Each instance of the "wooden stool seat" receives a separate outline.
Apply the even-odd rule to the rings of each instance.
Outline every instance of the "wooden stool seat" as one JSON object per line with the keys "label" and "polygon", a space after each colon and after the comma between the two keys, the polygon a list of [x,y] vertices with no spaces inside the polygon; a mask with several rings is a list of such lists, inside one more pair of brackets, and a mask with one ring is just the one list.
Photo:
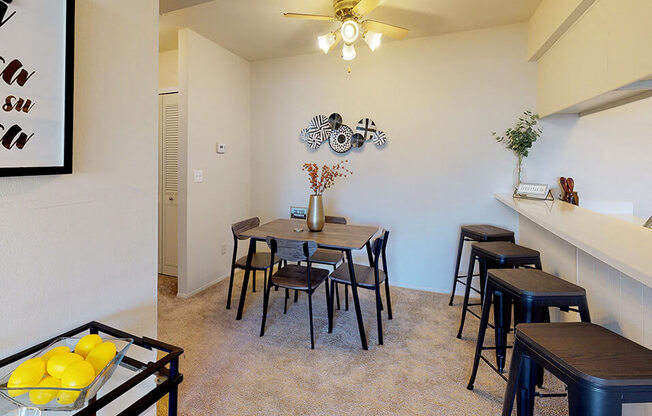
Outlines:
{"label": "wooden stool seat", "polygon": [[[460,236],[458,246],[458,250],[454,274],[453,285],[449,302],[449,306],[452,306],[456,290],[457,283],[466,285],[466,276],[460,276],[459,272],[464,243],[467,242],[506,241],[515,243],[514,232],[506,229],[490,225],[482,224],[476,224],[474,225],[465,225],[461,226]],[[481,292],[473,287],[470,289],[477,293]]]}
{"label": "wooden stool seat", "polygon": [[569,296],[585,296],[586,292],[584,288],[571,283],[565,280],[536,269],[495,269],[489,271],[489,276],[503,287],[511,290],[513,294],[530,297]]}
{"label": "wooden stool seat", "polygon": [[524,262],[539,260],[540,254],[538,251],[514,244],[515,243],[500,241],[493,241],[491,242],[481,242],[473,244],[474,249],[481,253],[486,257],[501,263],[508,261],[512,261]]}
{"label": "wooden stool seat", "polygon": [[475,225],[464,225],[460,228],[463,235],[475,241],[485,241],[503,239],[510,241],[514,236],[514,232],[495,226],[483,224],[479,224]]}
{"label": "wooden stool seat", "polygon": [[[502,376],[506,360],[507,336],[511,326],[512,302],[514,306],[514,323],[517,327],[520,323],[550,322],[549,307],[557,307],[564,311],[570,311],[572,307],[578,307],[572,311],[579,312],[582,322],[590,322],[590,315],[586,296],[586,292],[583,288],[555,276],[536,269],[493,269],[488,271],[487,289],[483,306],[473,365],[470,380],[467,388],[472,391],[480,360],[485,361],[488,365]],[[494,308],[495,347],[484,347],[484,340],[492,303]],[[495,368],[482,354],[482,350],[493,349],[496,355],[496,364]],[[539,370],[539,386],[543,383],[543,373]]]}
{"label": "wooden stool seat", "polygon": [[530,404],[534,393],[527,385],[529,361],[533,360],[557,377],[568,386],[569,414],[573,416],[587,415],[596,416],[609,416],[622,415],[622,403],[639,403],[652,402],[652,351],[630,340],[597,325],[586,323],[556,323],[552,324],[520,324],[517,329],[513,360],[510,368],[509,381],[503,404],[503,415],[511,415],[514,397],[518,390],[520,399],[519,414],[532,415],[533,409],[522,407]]}

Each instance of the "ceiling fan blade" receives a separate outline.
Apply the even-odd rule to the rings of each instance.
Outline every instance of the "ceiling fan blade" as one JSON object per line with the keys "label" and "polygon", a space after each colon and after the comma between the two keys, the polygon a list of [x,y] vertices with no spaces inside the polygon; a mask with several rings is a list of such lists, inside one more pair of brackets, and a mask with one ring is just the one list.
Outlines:
{"label": "ceiling fan blade", "polygon": [[385,23],[375,21],[371,20],[367,20],[363,22],[363,26],[366,31],[370,31],[380,33],[395,39],[403,39],[409,32],[409,30],[401,27]]}
{"label": "ceiling fan blade", "polygon": [[360,15],[365,15],[369,13],[375,9],[382,4],[384,0],[360,0],[356,6],[354,6],[352,10],[356,13]]}
{"label": "ceiling fan blade", "polygon": [[289,18],[303,19],[312,20],[327,21],[331,21],[335,20],[335,18],[331,16],[317,15],[310,14],[292,13],[284,13],[284,17]]}

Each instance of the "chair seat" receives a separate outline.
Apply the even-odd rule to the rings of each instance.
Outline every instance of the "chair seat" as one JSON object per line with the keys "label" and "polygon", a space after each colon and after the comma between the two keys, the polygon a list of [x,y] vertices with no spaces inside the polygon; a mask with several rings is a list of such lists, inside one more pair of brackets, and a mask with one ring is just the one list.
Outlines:
{"label": "chair seat", "polygon": [[520,246],[510,242],[498,241],[486,242],[473,243],[473,248],[487,257],[501,262],[506,260],[515,261],[523,261],[524,263],[528,260],[540,259],[540,254],[538,251],[530,249],[526,247]]}
{"label": "chair seat", "polygon": [[523,296],[532,297],[571,296],[585,296],[587,292],[583,288],[550,274],[544,272],[540,270],[530,269],[492,269],[488,271],[490,279],[512,291]]}
{"label": "chair seat", "polygon": [[[296,290],[308,290],[308,267],[296,265],[288,265],[283,267],[272,276],[271,280],[272,284],[284,288]],[[319,286],[322,282],[328,278],[329,273],[327,270],[318,268],[311,268],[311,290],[313,290]]]}
{"label": "chair seat", "polygon": [[555,323],[551,324],[518,324],[516,336],[530,348],[564,372],[594,385],[607,386],[652,386],[652,351],[630,340],[597,325],[586,323]]}
{"label": "chair seat", "polygon": [[484,241],[498,239],[509,239],[514,237],[514,232],[509,230],[490,225],[480,224],[475,225],[463,225],[461,228],[463,235],[476,241]]}
{"label": "chair seat", "polygon": [[342,252],[337,250],[322,249],[318,249],[315,253],[311,258],[311,263],[320,264],[331,265],[335,265],[344,260]]}
{"label": "chair seat", "polygon": [[[260,253],[254,253],[252,257],[252,269],[257,270],[267,270],[270,266],[270,259],[271,253],[267,252]],[[235,262],[235,267],[243,269],[246,267],[247,256],[243,256]],[[275,255],[274,264],[278,263],[281,259],[276,256]]]}
{"label": "chair seat", "polygon": [[[375,275],[374,268],[367,266],[356,264],[354,264],[354,271],[358,286],[370,289],[375,289]],[[333,282],[350,285],[351,283],[348,264],[342,264],[331,274],[330,278]],[[379,270],[379,283],[383,283],[385,280],[385,273],[381,270]]]}

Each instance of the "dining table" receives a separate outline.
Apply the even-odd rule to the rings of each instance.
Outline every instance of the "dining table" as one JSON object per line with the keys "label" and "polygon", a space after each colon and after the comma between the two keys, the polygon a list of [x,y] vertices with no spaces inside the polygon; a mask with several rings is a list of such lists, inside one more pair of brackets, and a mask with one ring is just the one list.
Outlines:
{"label": "dining table", "polygon": [[362,349],[367,350],[368,346],[362,317],[358,293],[358,288],[353,265],[352,250],[361,250],[366,247],[370,266],[373,267],[373,259],[370,241],[377,231],[378,227],[326,223],[320,232],[309,231],[305,220],[299,219],[277,219],[246,231],[240,235],[250,238],[245,271],[236,319],[241,320],[243,313],[251,269],[252,256],[256,251],[256,244],[260,241],[266,241],[268,237],[291,240],[310,241],[315,241],[320,248],[339,250],[345,253],[351,280],[351,288],[359,330]]}

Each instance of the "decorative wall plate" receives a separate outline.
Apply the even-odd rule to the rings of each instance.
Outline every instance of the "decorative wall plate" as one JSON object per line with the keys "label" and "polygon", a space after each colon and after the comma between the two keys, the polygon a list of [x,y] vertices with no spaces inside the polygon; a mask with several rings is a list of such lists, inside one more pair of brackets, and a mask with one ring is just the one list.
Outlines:
{"label": "decorative wall plate", "polygon": [[309,133],[307,140],[307,144],[309,148],[314,149],[318,149],[321,145],[323,141],[322,141],[320,136],[316,134],[314,135],[310,135]]}
{"label": "decorative wall plate", "polygon": [[368,118],[363,118],[365,119],[360,120],[358,124],[356,129],[358,133],[362,135],[367,141],[373,138],[373,134],[377,132],[376,124],[372,120]]}
{"label": "decorative wall plate", "polygon": [[379,147],[384,146],[386,143],[387,139],[386,134],[382,131],[378,131],[373,134],[372,139],[375,145]]}
{"label": "decorative wall plate", "polygon": [[327,117],[322,115],[317,115],[311,119],[308,129],[308,133],[314,142],[318,141],[320,145],[323,141],[328,140],[332,131]]}
{"label": "decorative wall plate", "polygon": [[309,138],[308,130],[307,128],[302,130],[299,136],[300,140],[304,142],[307,142]]}
{"label": "decorative wall plate", "polygon": [[365,139],[363,135],[359,133],[357,133],[352,136],[351,141],[353,147],[356,148],[360,148],[364,145],[365,141]]}
{"label": "decorative wall plate", "polygon": [[338,153],[346,153],[351,149],[352,145],[351,139],[353,135],[352,129],[345,125],[342,125],[340,128],[333,131],[328,142],[333,150]]}
{"label": "decorative wall plate", "polygon": [[342,122],[343,120],[341,115],[337,113],[332,113],[329,118],[329,122],[330,126],[333,130],[338,129],[342,126]]}

